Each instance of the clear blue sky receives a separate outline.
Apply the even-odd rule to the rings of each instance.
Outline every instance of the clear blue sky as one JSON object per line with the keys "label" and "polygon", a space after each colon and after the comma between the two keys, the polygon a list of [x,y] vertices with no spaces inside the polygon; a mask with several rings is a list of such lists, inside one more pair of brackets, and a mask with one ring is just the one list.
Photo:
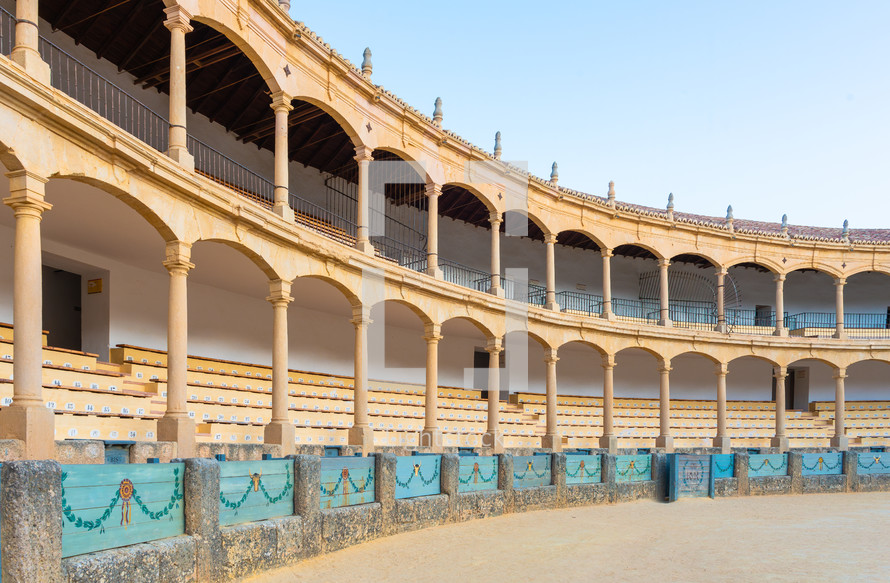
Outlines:
{"label": "clear blue sky", "polygon": [[526,161],[532,173],[547,178],[553,160],[559,163],[560,185],[595,194],[605,194],[609,180],[615,180],[619,200],[663,208],[669,192],[675,193],[677,211],[723,216],[731,203],[738,218],[778,221],[787,212],[791,223],[838,227],[846,217],[854,228],[890,226],[890,0],[796,1],[618,1],[540,2],[495,0],[377,3],[356,0],[318,1],[293,0],[291,13],[357,65],[367,45],[373,50],[373,80],[431,116],[436,96],[444,99],[444,126],[490,152],[497,129],[503,133],[504,159]]}

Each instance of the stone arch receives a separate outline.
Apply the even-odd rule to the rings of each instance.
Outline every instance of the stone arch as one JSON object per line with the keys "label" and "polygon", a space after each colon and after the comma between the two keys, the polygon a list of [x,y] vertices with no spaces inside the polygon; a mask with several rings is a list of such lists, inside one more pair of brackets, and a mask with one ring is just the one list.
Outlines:
{"label": "stone arch", "polygon": [[499,212],[497,205],[478,189],[470,184],[463,182],[456,182],[452,181],[450,182],[446,182],[443,186],[443,192],[446,187],[453,186],[464,190],[471,194],[481,203],[485,206],[489,213]]}
{"label": "stone arch", "polygon": [[271,265],[262,254],[244,243],[221,237],[200,238],[192,243],[193,247],[203,242],[219,243],[235,250],[247,257],[269,280],[282,279],[276,268]]}
{"label": "stone arch", "polygon": [[358,295],[350,288],[342,282],[330,276],[319,274],[313,274],[300,275],[297,276],[294,281],[301,280],[307,280],[309,279],[322,281],[339,291],[353,308],[360,307],[362,303]]}
{"label": "stone arch", "polygon": [[763,257],[759,257],[755,259],[748,257],[737,257],[727,261],[723,266],[724,268],[728,269],[748,264],[766,269],[767,270],[774,275],[784,273],[784,268],[777,263],[769,259]]}
{"label": "stone arch", "polygon": [[470,316],[451,316],[442,321],[441,324],[443,327],[450,322],[461,320],[471,324],[489,340],[493,339],[497,337],[494,331],[482,322]]}

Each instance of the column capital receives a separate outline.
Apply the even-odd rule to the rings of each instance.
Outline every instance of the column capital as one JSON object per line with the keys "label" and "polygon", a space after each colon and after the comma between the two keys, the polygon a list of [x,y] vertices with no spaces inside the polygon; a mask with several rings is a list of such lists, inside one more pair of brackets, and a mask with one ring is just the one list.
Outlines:
{"label": "column capital", "polygon": [[715,375],[724,377],[727,376],[729,371],[728,368],[728,363],[724,363],[716,363],[715,368]]}
{"label": "column capital", "polygon": [[490,224],[493,228],[498,228],[503,221],[502,215],[499,211],[490,212],[489,220]]}
{"label": "column capital", "polygon": [[165,27],[172,31],[178,29],[186,33],[192,32],[193,28],[190,23],[192,16],[186,9],[179,5],[176,5],[163,9],[168,18],[163,23]]}
{"label": "column capital", "polygon": [[429,183],[425,185],[425,192],[428,197],[437,197],[441,195],[442,191],[442,186],[434,183]]}
{"label": "column capital", "polygon": [[284,92],[279,91],[274,93],[271,95],[272,99],[271,107],[276,113],[280,111],[289,112],[293,110],[292,97]]}
{"label": "column capital", "polygon": [[369,162],[373,160],[373,148],[366,146],[357,146],[355,149],[356,155],[354,158],[358,163],[365,162]]}
{"label": "column capital", "polygon": [[359,305],[357,306],[353,306],[353,317],[350,322],[356,327],[368,327],[373,322],[370,318],[370,313],[371,311],[370,306]]}
{"label": "column capital", "polygon": [[658,259],[658,264],[660,268],[667,269],[671,264],[671,260],[668,258],[660,258],[662,259]]}
{"label": "column capital", "polygon": [[671,360],[669,359],[662,359],[658,361],[658,373],[669,373],[672,371]]}
{"label": "column capital", "polygon": [[715,275],[718,277],[724,277],[728,275],[728,269],[723,267],[717,266],[719,267],[716,267]]}
{"label": "column capital", "polygon": [[548,233],[544,235],[544,238],[545,244],[552,245],[556,243],[558,235],[553,233]]}
{"label": "column capital", "polygon": [[617,362],[616,355],[612,354],[602,354],[602,367],[608,370],[613,369],[617,366]]}
{"label": "column capital", "polygon": [[833,378],[836,379],[846,379],[848,375],[846,373],[846,368],[844,367],[839,367],[834,370]]}
{"label": "column capital", "polygon": [[434,344],[439,342],[443,338],[441,334],[441,324],[429,323],[424,326],[424,334],[423,338],[429,344]]}
{"label": "column capital", "polygon": [[783,379],[788,375],[787,367],[783,366],[774,367],[773,372],[773,377],[776,379]]}
{"label": "column capital", "polygon": [[190,262],[191,249],[192,245],[181,241],[170,241],[166,243],[165,254],[165,258],[163,264],[169,272],[173,273],[177,272],[182,273],[186,273],[196,266]]}
{"label": "column capital", "polygon": [[834,285],[838,287],[842,287],[846,285],[847,281],[846,277],[840,277],[835,279],[834,284]]}
{"label": "column capital", "polygon": [[494,338],[489,338],[487,343],[484,350],[490,354],[498,354],[504,350],[502,340],[496,337]]}
{"label": "column capital", "polygon": [[605,248],[601,248],[600,252],[602,257],[604,258],[604,259],[613,257],[614,253],[613,249]]}
{"label": "column capital", "polygon": [[544,362],[548,364],[556,364],[559,359],[557,355],[558,351],[557,349],[545,349],[544,354]]}
{"label": "column capital", "polygon": [[785,281],[786,279],[786,275],[784,274],[775,274],[773,279],[775,283],[780,283]]}
{"label": "column capital", "polygon": [[295,299],[290,295],[292,282],[290,281],[279,279],[269,281],[270,293],[266,300],[276,306],[283,304],[285,306]]}
{"label": "column capital", "polygon": [[8,205],[15,211],[16,215],[24,214],[40,217],[44,211],[50,210],[53,206],[45,201],[45,185],[49,179],[25,170],[10,172],[6,174],[10,182],[9,186],[10,196],[3,199],[4,204]]}

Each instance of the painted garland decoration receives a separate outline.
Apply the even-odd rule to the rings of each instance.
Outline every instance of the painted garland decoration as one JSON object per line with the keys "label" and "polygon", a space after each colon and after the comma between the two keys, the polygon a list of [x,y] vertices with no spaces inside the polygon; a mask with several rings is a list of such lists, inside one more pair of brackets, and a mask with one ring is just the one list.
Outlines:
{"label": "painted garland decoration", "polygon": [[121,481],[119,488],[119,494],[122,502],[121,507],[121,520],[120,524],[127,528],[131,521],[131,506],[130,501],[134,492],[134,486],[131,480],[125,479]]}

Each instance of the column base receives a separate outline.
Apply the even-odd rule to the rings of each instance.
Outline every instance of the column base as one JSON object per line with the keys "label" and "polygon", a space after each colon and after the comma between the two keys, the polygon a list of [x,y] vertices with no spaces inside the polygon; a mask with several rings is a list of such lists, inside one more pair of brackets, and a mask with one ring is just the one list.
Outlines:
{"label": "column base", "polygon": [[656,438],[656,448],[663,449],[665,453],[674,453],[674,440],[673,436],[669,435],[661,435]]}
{"label": "column base", "polygon": [[441,429],[435,428],[424,428],[419,436],[419,447],[426,447],[433,453],[441,453],[444,447]]}
{"label": "column base", "polygon": [[771,439],[770,445],[774,448],[777,448],[783,453],[788,451],[789,447],[789,441],[787,437],[783,436],[776,436]]}
{"label": "column base", "polygon": [[371,256],[375,255],[376,251],[372,243],[368,240],[357,240],[355,246],[355,248],[361,252]]}
{"label": "column base", "polygon": [[489,288],[488,293],[495,296],[500,298],[504,298],[505,297],[505,293],[503,289],[504,288],[497,287],[499,288],[495,288],[491,287],[493,288]]}
{"label": "column base", "polygon": [[547,434],[542,437],[542,448],[549,449],[554,452],[558,452],[562,451],[562,436],[558,434]]}
{"label": "column base", "polygon": [[609,321],[615,321],[618,319],[617,318],[613,312],[610,311],[606,312],[602,312],[599,318]]}
{"label": "column base", "polygon": [[789,333],[787,329],[783,328],[779,329],[776,329],[773,334],[774,336],[781,337],[788,337]]}
{"label": "column base", "polygon": [[618,449],[618,443],[616,435],[604,435],[599,438],[599,444],[600,448],[607,449],[609,454],[616,454]]}
{"label": "column base", "polygon": [[187,147],[177,146],[171,146],[168,150],[167,155],[181,166],[190,171],[194,171],[195,167],[194,157],[189,153]]}
{"label": "column base", "polygon": [[672,328],[673,324],[672,320],[668,319],[663,319],[665,320],[659,320],[658,325],[664,327],[668,328]]}
{"label": "column base", "polygon": [[836,339],[847,339],[848,337],[845,331],[838,331],[833,334],[833,338]]}
{"label": "column base", "polygon": [[558,303],[554,302],[547,302],[544,307],[548,310],[560,312],[560,307]]}
{"label": "column base", "polygon": [[282,457],[294,454],[296,450],[295,445],[295,428],[293,424],[287,421],[271,421],[264,427],[264,444],[269,445],[277,445],[281,446],[281,455]]}
{"label": "column base", "polygon": [[29,76],[47,85],[51,85],[51,72],[49,64],[43,61],[38,51],[29,48],[19,47],[12,51],[9,58],[15,63],[22,67]]}
{"label": "column base", "polygon": [[482,447],[491,449],[493,454],[497,454],[504,453],[505,448],[503,441],[503,435],[501,431],[496,431],[492,432],[488,431],[482,435]]}
{"label": "column base", "polygon": [[719,436],[714,438],[713,442],[713,446],[720,449],[722,454],[727,454],[731,453],[731,438],[725,436],[721,437]]}
{"label": "column base", "polygon": [[714,331],[720,333],[728,333],[728,326],[725,324],[719,324],[715,326]]}
{"label": "column base", "polygon": [[443,273],[442,269],[438,267],[428,268],[426,271],[427,274],[436,279],[441,280],[443,279]]}
{"label": "column base", "polygon": [[362,455],[366,456],[374,452],[374,441],[373,430],[367,426],[354,426],[349,429],[347,441],[349,445],[357,446],[361,448]]}
{"label": "column base", "polygon": [[157,441],[163,441],[176,442],[177,446],[177,452],[175,457],[184,459],[196,457],[196,428],[194,420],[186,416],[187,417],[163,417],[157,421]]}
{"label": "column base", "polygon": [[287,204],[278,203],[273,206],[273,213],[290,223],[292,223],[295,221],[295,217],[293,209]]}
{"label": "column base", "polygon": [[845,435],[836,435],[831,438],[830,442],[830,446],[839,450],[844,451],[848,450],[849,446],[849,438]]}
{"label": "column base", "polygon": [[18,405],[14,403],[0,411],[0,439],[15,439],[23,442],[23,460],[52,460],[56,458],[54,427],[54,412],[42,405]]}

